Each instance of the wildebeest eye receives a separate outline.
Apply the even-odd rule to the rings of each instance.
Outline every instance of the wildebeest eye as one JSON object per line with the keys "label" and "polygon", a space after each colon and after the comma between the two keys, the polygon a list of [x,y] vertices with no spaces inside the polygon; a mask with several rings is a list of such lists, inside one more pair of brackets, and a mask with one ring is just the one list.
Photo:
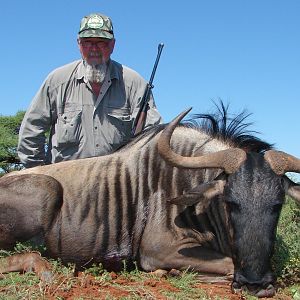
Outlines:
{"label": "wildebeest eye", "polygon": [[283,204],[280,203],[273,205],[272,209],[272,213],[279,213],[281,211],[282,205]]}
{"label": "wildebeest eye", "polygon": [[280,182],[283,188],[284,187],[286,186],[286,181],[284,177],[282,177],[280,178]]}
{"label": "wildebeest eye", "polygon": [[229,201],[227,202],[226,203],[228,207],[231,212],[239,212],[240,210],[240,205],[238,203]]}

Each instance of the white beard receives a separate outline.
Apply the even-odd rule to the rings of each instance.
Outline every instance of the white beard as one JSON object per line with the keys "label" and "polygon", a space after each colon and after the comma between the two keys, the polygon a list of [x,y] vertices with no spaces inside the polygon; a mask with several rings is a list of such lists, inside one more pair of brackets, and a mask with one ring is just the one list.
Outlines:
{"label": "white beard", "polygon": [[103,81],[104,81],[107,69],[107,64],[105,63],[96,65],[92,65],[88,64],[85,61],[85,77],[89,82],[98,83],[103,83]]}

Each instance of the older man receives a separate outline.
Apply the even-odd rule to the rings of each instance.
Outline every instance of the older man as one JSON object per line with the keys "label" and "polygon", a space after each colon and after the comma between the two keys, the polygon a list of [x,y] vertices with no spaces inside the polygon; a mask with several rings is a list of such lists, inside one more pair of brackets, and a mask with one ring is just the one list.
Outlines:
{"label": "older man", "polygon": [[[26,113],[20,129],[18,149],[19,158],[25,167],[29,167],[68,160],[103,155],[110,153],[129,140],[133,123],[139,110],[141,99],[148,83],[135,71],[115,61],[110,58],[115,45],[115,41],[112,22],[110,18],[102,14],[94,13],[82,18],[77,40],[82,59],[63,66],[50,73],[39,90]],[[157,110],[151,93],[145,128],[161,122],[161,116]],[[49,139],[46,144],[46,135],[49,131]]]}

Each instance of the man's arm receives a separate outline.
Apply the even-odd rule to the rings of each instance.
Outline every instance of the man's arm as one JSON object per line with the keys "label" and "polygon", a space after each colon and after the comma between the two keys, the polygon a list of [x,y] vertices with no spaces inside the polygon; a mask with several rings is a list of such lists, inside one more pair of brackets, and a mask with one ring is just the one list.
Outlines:
{"label": "man's arm", "polygon": [[[130,95],[131,103],[131,117],[133,121],[133,124],[140,110],[140,106],[142,105],[142,100],[148,84],[146,80],[139,75],[140,74],[136,73],[131,73],[132,79],[132,86]],[[155,125],[163,123],[163,120],[156,106],[152,91],[151,89],[149,93],[148,109],[144,127],[143,130]]]}
{"label": "man's arm", "polygon": [[25,115],[21,125],[19,134],[18,151],[18,155],[21,161],[27,169],[28,168],[45,164],[46,160],[45,149],[45,144],[46,138],[45,133],[50,129],[51,121],[51,113],[49,97],[48,92],[48,88],[46,82],[45,82],[40,89],[34,98],[32,102]]}
{"label": "man's arm", "polygon": [[157,108],[153,97],[152,92],[150,94],[150,99],[148,103],[149,105],[149,110],[148,108],[145,124],[143,131],[151,126],[163,123],[163,120]]}
{"label": "man's arm", "polygon": [[[150,99],[148,103],[148,105],[149,109],[148,109],[144,127],[143,130],[143,131],[148,128],[154,125],[160,124],[164,121],[163,120],[156,106],[153,96],[152,92],[150,92]],[[141,97],[134,108],[132,115],[132,119],[135,119],[140,109],[141,101]]]}

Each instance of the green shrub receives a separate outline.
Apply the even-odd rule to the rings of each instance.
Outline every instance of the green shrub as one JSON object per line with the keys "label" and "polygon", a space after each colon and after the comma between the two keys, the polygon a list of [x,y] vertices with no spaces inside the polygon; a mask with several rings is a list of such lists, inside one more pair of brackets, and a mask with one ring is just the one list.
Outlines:
{"label": "green shrub", "polygon": [[294,200],[287,197],[285,205],[283,207],[278,226],[277,231],[277,239],[275,245],[275,252],[273,258],[273,265],[275,273],[278,277],[278,281],[284,284],[295,284],[300,283],[300,207]]}

